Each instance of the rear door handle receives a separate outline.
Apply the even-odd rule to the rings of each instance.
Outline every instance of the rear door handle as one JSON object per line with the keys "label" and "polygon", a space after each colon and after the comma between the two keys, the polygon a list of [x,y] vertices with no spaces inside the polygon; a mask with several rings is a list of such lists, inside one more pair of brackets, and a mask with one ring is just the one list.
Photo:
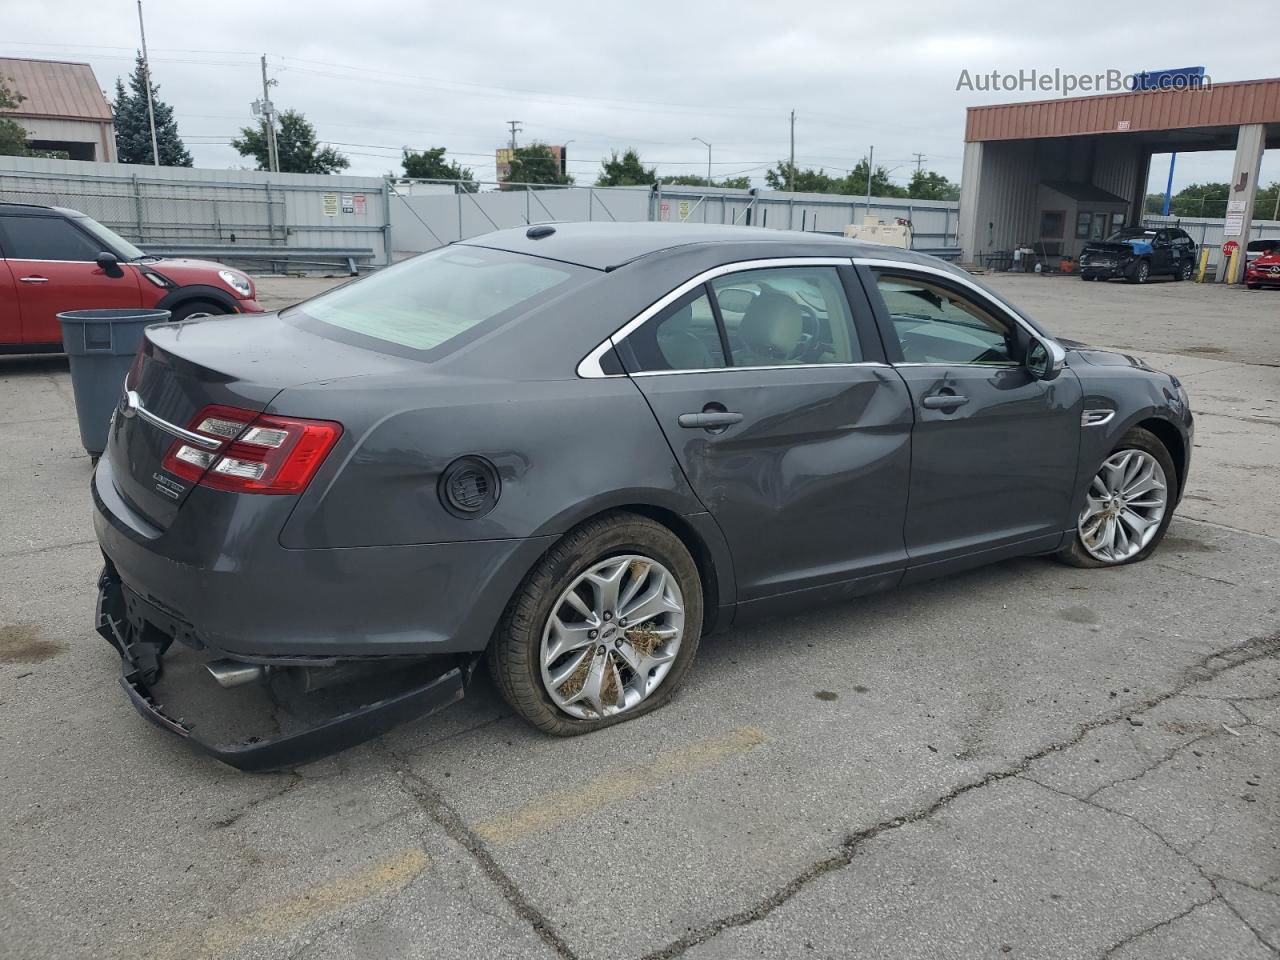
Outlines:
{"label": "rear door handle", "polygon": [[924,398],[921,405],[927,409],[936,409],[946,411],[954,410],[968,402],[968,397],[955,394],[935,394]]}
{"label": "rear door handle", "polygon": [[49,278],[40,276],[31,276],[27,277],[21,277],[19,282],[28,283],[45,283],[49,282]]}
{"label": "rear door handle", "polygon": [[742,413],[725,411],[721,412],[712,411],[699,413],[685,413],[678,416],[679,427],[693,429],[722,429],[740,422],[745,418]]}

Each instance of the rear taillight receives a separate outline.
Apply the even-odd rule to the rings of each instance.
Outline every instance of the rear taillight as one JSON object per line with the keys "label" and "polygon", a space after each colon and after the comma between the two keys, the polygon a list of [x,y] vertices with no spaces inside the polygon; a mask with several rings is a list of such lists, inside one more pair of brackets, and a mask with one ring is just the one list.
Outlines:
{"label": "rear taillight", "polygon": [[170,448],[163,461],[164,469],[190,482],[228,492],[274,494],[297,494],[303,491],[343,431],[340,423],[260,414],[214,404],[201,410],[187,429],[220,444],[216,449],[208,449],[194,442],[178,440]]}

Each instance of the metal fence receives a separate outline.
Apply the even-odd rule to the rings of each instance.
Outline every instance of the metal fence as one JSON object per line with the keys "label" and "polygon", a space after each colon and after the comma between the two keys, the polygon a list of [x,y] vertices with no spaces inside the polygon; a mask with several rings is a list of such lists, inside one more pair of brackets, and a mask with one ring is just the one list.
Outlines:
{"label": "metal fence", "polygon": [[0,201],[64,206],[83,212],[150,252],[197,255],[259,264],[270,269],[324,268],[359,263],[381,265],[389,261],[388,187],[382,178],[307,175],[95,163],[0,156]]}
{"label": "metal fence", "polygon": [[[1221,246],[1225,239],[1224,232],[1225,219],[1221,218],[1180,218],[1172,216],[1144,215],[1142,225],[1150,227],[1176,226],[1186,231],[1199,246],[1208,246],[1212,250]],[[1249,241],[1263,239],[1280,238],[1280,221],[1272,220],[1254,220],[1247,238],[1237,237],[1237,241]]]}
{"label": "metal fence", "polygon": [[868,216],[881,220],[907,219],[913,223],[914,249],[950,257],[958,256],[958,202],[871,197],[869,205],[865,197],[672,186],[597,187],[589,186],[560,186],[440,180],[394,180],[390,215],[393,249],[398,253],[416,253],[491,231],[547,221],[654,221],[750,225],[839,235],[848,224],[861,223]]}

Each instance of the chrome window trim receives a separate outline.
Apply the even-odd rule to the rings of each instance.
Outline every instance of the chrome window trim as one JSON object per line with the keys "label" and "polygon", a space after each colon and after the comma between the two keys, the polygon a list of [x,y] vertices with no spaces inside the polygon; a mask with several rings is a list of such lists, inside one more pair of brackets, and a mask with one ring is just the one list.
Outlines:
{"label": "chrome window trim", "polygon": [[[713,267],[682,283],[639,313],[599,344],[581,360],[576,369],[577,376],[584,379],[619,378],[629,376],[625,372],[620,374],[606,374],[601,367],[601,359],[608,350],[615,347],[629,335],[662,310],[694,288],[719,276],[751,270],[793,266],[849,266],[852,261],[847,257],[782,257],[742,261]],[[800,369],[806,366],[850,366],[860,362],[847,364],[786,365],[786,369]],[[701,371],[670,370],[666,371],[643,371],[632,376],[654,373],[671,374]],[[717,369],[765,369],[760,367],[726,367]]]}
{"label": "chrome window trim", "polygon": [[761,371],[815,369],[843,369],[861,367],[873,367],[890,368],[889,364],[878,361],[856,361],[844,363],[788,364],[756,366],[727,367],[641,371],[629,375],[633,377],[648,377],[711,373],[741,373]]}

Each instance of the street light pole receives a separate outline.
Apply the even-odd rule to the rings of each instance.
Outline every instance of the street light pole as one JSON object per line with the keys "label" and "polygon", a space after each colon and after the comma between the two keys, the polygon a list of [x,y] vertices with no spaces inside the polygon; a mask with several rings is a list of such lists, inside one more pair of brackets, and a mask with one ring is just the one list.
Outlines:
{"label": "street light pole", "polygon": [[137,0],[138,15],[140,32],[141,48],[151,140],[153,155],[153,166],[159,166],[158,145],[148,57],[145,36],[145,31],[143,21],[142,0]]}
{"label": "street light pole", "polygon": [[690,139],[704,144],[707,148],[708,153],[707,180],[707,187],[712,186],[712,165],[711,154],[712,144],[696,136]]}

